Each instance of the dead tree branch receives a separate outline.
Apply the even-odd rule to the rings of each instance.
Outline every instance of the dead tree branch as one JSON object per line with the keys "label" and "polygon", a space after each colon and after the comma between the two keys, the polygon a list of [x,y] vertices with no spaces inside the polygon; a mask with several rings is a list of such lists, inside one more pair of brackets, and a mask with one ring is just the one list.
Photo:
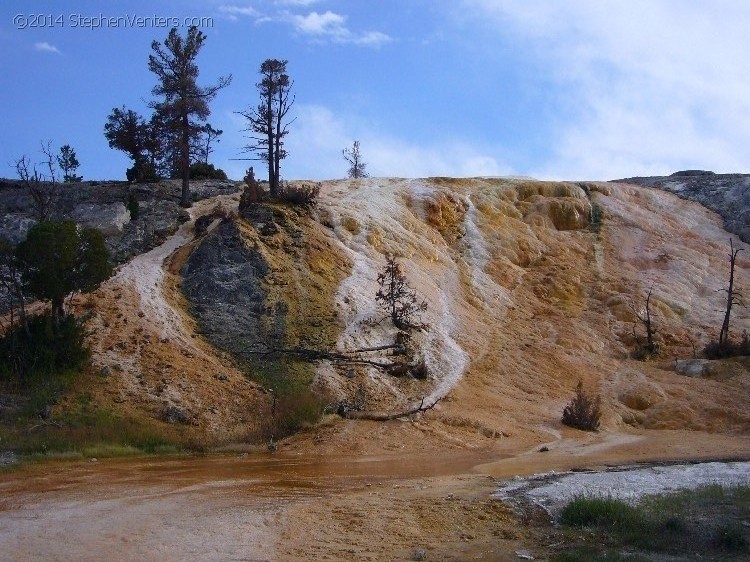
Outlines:
{"label": "dead tree branch", "polygon": [[388,421],[400,418],[407,417],[433,409],[442,399],[442,397],[436,399],[432,404],[426,405],[424,403],[425,399],[423,397],[420,404],[418,407],[405,411],[393,413],[373,412],[351,411],[347,412],[344,416],[345,418],[350,419],[377,421]]}

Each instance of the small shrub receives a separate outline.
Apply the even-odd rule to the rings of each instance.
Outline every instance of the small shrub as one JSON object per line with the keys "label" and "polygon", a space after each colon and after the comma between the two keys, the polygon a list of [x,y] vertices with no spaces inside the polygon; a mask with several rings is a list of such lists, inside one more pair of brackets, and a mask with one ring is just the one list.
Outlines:
{"label": "small shrub", "polygon": [[213,179],[222,180],[227,180],[227,174],[221,169],[216,167],[212,164],[201,162],[195,162],[190,167],[189,178],[197,180]]}
{"label": "small shrub", "polygon": [[744,330],[742,338],[739,342],[730,340],[722,344],[715,340],[710,341],[703,350],[705,357],[709,359],[716,359],[739,356],[746,356],[750,355],[750,334]]}
{"label": "small shrub", "polygon": [[65,317],[56,324],[52,312],[47,312],[28,320],[28,333],[22,325],[18,325],[0,337],[0,378],[8,379],[15,378],[21,381],[39,376],[46,377],[52,376],[67,370],[78,370],[84,366],[89,356],[89,351],[85,344],[85,331],[82,322],[71,315]]}
{"label": "small shrub", "polygon": [[136,195],[134,191],[129,191],[128,197],[126,205],[129,212],[131,221],[137,220],[139,216],[139,203]]}
{"label": "small shrub", "polygon": [[600,232],[604,215],[603,208],[598,204],[593,202],[591,203],[590,220],[590,230],[596,233]]}
{"label": "small shrub", "polygon": [[292,185],[285,183],[280,186],[279,200],[292,205],[305,206],[311,206],[315,205],[320,192],[321,187],[321,183],[305,183]]}
{"label": "small shrub", "polygon": [[588,396],[583,390],[583,384],[580,380],[576,388],[576,394],[568,405],[564,408],[562,418],[562,423],[575,428],[587,431],[596,431],[599,426],[601,414],[600,403],[600,396],[592,397]]}
{"label": "small shrub", "polygon": [[126,177],[128,181],[134,181],[140,183],[154,183],[160,181],[161,177],[153,165],[146,163],[139,163],[126,170]]}
{"label": "small shrub", "polygon": [[264,441],[271,441],[278,440],[290,435],[303,428],[315,424],[320,418],[325,408],[324,401],[309,389],[297,385],[278,391],[274,391],[271,396],[271,410],[268,416],[262,423],[260,438]]}

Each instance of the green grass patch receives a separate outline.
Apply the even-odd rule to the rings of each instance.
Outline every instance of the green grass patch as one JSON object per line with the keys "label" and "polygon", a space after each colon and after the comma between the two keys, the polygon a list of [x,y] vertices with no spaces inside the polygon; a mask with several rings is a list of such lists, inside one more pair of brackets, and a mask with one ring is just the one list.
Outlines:
{"label": "green grass patch", "polygon": [[167,435],[159,424],[150,420],[130,418],[92,404],[92,397],[86,392],[75,397],[70,405],[47,422],[41,419],[40,413],[45,407],[53,403],[58,395],[73,378],[69,377],[56,377],[22,389],[17,396],[18,408],[12,412],[6,412],[0,420],[0,450],[11,451],[28,458],[78,456],[112,457],[139,454],[163,454],[181,451],[184,447],[177,436]]}
{"label": "green grass patch", "polygon": [[590,497],[579,496],[566,505],[560,516],[560,522],[565,525],[580,527],[590,526],[616,529],[621,532],[628,530],[636,530],[643,526],[645,522],[641,511],[622,501],[610,498]]}
{"label": "green grass patch", "polygon": [[251,378],[269,390],[267,402],[261,415],[262,422],[259,427],[258,434],[252,438],[263,443],[271,439],[277,440],[292,434],[299,430],[317,423],[322,416],[325,405],[324,400],[313,392],[310,387],[314,374],[314,368],[310,362],[284,358],[275,358],[265,361],[253,361],[249,369]]}
{"label": "green grass patch", "polygon": [[750,514],[750,486],[732,486],[709,485],[670,494],[645,497],[635,505],[611,498],[593,497],[577,497],[566,505],[559,516],[565,548],[555,556],[554,560],[629,560],[648,559],[654,554],[701,556],[713,559],[746,559],[750,554],[750,529],[747,524]]}

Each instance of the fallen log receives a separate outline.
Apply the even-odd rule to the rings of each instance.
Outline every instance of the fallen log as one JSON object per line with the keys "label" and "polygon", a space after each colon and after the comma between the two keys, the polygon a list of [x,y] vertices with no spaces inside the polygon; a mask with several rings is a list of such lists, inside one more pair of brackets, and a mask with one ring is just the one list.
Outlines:
{"label": "fallen log", "polygon": [[392,413],[357,411],[349,411],[343,416],[347,419],[379,421],[388,421],[404,417],[408,417],[434,408],[439,403],[442,397],[436,399],[432,404],[425,406],[423,397],[419,407],[402,412]]}
{"label": "fallen log", "polygon": [[307,361],[328,360],[341,363],[370,365],[385,370],[390,370],[400,364],[392,362],[381,362],[368,359],[358,358],[353,356],[354,354],[375,351],[390,349],[402,349],[401,345],[396,344],[392,345],[380,346],[376,348],[367,348],[345,351],[347,352],[333,352],[304,348],[273,348],[265,350],[243,351],[237,351],[236,353],[242,355],[254,355],[265,356],[277,354],[296,355]]}

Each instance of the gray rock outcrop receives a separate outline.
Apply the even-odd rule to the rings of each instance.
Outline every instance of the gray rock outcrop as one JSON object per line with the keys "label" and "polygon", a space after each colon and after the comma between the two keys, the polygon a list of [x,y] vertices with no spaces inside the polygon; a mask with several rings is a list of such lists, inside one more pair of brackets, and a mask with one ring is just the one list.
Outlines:
{"label": "gray rock outcrop", "polygon": [[744,242],[750,243],[750,174],[716,174],[712,172],[700,170],[686,170],[668,176],[636,177],[616,181],[661,189],[674,193],[682,198],[697,202],[719,214],[724,219],[724,228],[728,231],[738,235]]}
{"label": "gray rock outcrop", "polygon": [[[263,334],[268,334],[268,320],[265,307],[266,292],[261,282],[270,269],[260,252],[246,244],[236,224],[225,220],[206,237],[192,254],[182,271],[184,293],[191,304],[191,313],[197,318],[201,328],[212,342],[229,351],[244,351],[257,348],[259,341],[264,339]],[[269,335],[265,337],[270,343],[273,338]]]}
{"label": "gray rock outcrop", "polygon": [[[181,185],[178,180],[164,180],[153,184],[134,184],[127,182],[98,182],[92,181],[58,185],[58,196],[52,218],[58,220],[73,220],[82,225],[99,229],[104,234],[112,262],[121,263],[138,254],[147,251],[161,243],[166,237],[173,233],[186,218],[184,210],[178,206]],[[25,239],[26,233],[36,222],[33,202],[22,183],[17,180],[0,180],[0,238],[4,238],[15,244]],[[196,180],[191,182],[191,191],[195,200],[236,192],[239,188],[238,182],[219,180]],[[126,204],[131,193],[136,197],[139,207],[137,219],[133,220]]]}
{"label": "gray rock outcrop", "polygon": [[105,237],[111,237],[122,233],[124,226],[132,220],[130,213],[122,201],[108,204],[79,203],[71,212],[69,216],[70,219],[85,227],[95,228],[101,231]]}

